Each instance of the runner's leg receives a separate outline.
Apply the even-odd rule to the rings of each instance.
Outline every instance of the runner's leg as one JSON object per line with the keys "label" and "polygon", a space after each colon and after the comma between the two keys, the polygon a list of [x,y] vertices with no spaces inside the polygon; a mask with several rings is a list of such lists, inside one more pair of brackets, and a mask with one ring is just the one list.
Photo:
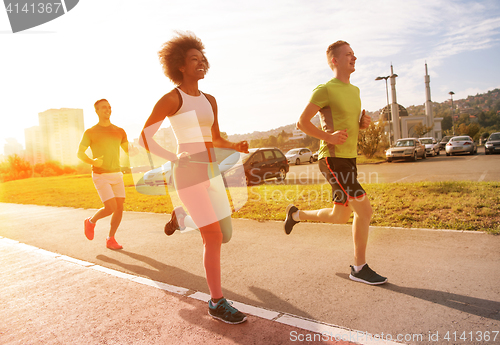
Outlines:
{"label": "runner's leg", "polygon": [[333,208],[327,208],[316,210],[299,210],[299,216],[301,221],[306,220],[316,221],[320,222],[336,224],[343,224],[347,223],[352,212],[350,208],[345,206],[341,204],[334,204]]}
{"label": "runner's leg", "polygon": [[104,207],[98,210],[93,216],[90,220],[92,223],[96,223],[99,220],[112,214],[116,211],[117,207],[116,198],[112,198],[103,202],[104,206]]}
{"label": "runner's leg", "polygon": [[[216,299],[223,297],[221,286],[220,254],[221,250],[222,238],[223,238],[220,226],[213,208],[211,202],[207,188],[208,184],[200,184],[179,190],[178,194],[182,202],[188,211],[195,224],[208,224],[198,227],[202,236],[204,248],[203,257],[203,261],[207,282],[210,292],[211,297]],[[210,224],[210,220],[216,220]]]}
{"label": "runner's leg", "polygon": [[366,253],[369,231],[369,226],[373,212],[370,203],[369,198],[366,196],[356,199],[350,199],[349,206],[354,213],[354,216],[352,228],[354,247],[354,262],[356,266],[366,264]]}
{"label": "runner's leg", "polygon": [[111,221],[110,224],[110,229],[109,236],[110,238],[115,236],[117,230],[121,222],[123,213],[123,209],[125,198],[120,198],[116,197],[118,198],[114,198],[116,202],[116,208],[112,215]]}

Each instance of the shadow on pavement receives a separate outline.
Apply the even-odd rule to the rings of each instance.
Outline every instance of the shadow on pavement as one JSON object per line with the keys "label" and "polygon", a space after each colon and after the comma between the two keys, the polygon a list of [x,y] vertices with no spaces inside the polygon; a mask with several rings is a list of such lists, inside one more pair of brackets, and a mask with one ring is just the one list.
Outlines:
{"label": "shadow on pavement", "polygon": [[[500,320],[500,302],[488,300],[446,292],[434,290],[399,286],[391,283],[380,285],[380,288],[414,297],[467,313],[495,320]],[[344,279],[349,279],[348,274],[337,273],[336,275]]]}
{"label": "shadow on pavement", "polygon": [[[122,250],[116,252],[123,254],[135,260],[145,263],[155,269],[146,268],[140,265],[125,263],[105,255],[101,255],[95,256],[98,260],[118,266],[129,272],[168,284],[193,290],[208,293],[208,289],[205,277],[195,275],[186,271],[173,266],[170,266],[149,257],[135,253]],[[304,311],[297,308],[291,304],[272,293],[263,289],[250,285],[249,290],[258,298],[258,302],[224,288],[226,297],[229,299],[254,306],[268,308],[269,305],[280,305],[280,311],[306,318],[313,319],[311,315]]]}
{"label": "shadow on pavement", "polygon": [[182,283],[189,282],[194,290],[206,292],[206,281],[205,277],[195,275],[184,270],[178,268],[174,266],[170,266],[146,256],[124,250],[116,251],[116,252],[127,256],[135,260],[145,263],[153,268],[153,269],[134,264],[126,263],[104,255],[97,255],[95,259],[108,263],[116,265],[134,274],[147,277],[153,280],[177,286],[183,286]]}
{"label": "shadow on pavement", "polygon": [[248,289],[256,295],[260,302],[259,306],[266,308],[266,306],[273,305],[279,305],[282,311],[286,311],[286,313],[295,315],[300,316],[305,318],[314,319],[311,315],[297,308],[293,305],[286,301],[282,299],[273,293],[269,291],[260,288],[258,287],[252,286]]}

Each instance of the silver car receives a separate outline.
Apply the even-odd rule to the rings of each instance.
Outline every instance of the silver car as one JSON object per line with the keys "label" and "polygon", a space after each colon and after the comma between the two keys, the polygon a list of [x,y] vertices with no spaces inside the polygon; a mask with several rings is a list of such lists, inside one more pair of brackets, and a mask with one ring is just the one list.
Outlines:
{"label": "silver car", "polygon": [[500,132],[498,132],[490,135],[490,136],[485,144],[485,154],[487,155],[491,153],[500,152]]}
{"label": "silver car", "polygon": [[313,154],[311,150],[307,148],[296,148],[298,149],[293,149],[288,151],[285,155],[289,164],[293,164],[298,165],[302,163],[308,162],[312,164],[314,161]]}
{"label": "silver car", "polygon": [[173,181],[171,166],[171,162],[169,161],[159,167],[149,171],[144,174],[144,183],[149,186],[164,185],[172,185]]}
{"label": "silver car", "polygon": [[477,153],[477,147],[475,143],[470,136],[456,136],[451,138],[445,147],[447,157],[448,156],[453,155],[457,153],[466,153],[473,154]]}
{"label": "silver car", "polygon": [[425,146],[426,154],[433,157],[433,156],[440,155],[440,151],[439,144],[433,137],[426,137],[424,138],[419,138],[420,142]]}
{"label": "silver car", "polygon": [[426,153],[424,145],[416,138],[404,138],[396,141],[395,145],[387,150],[386,153],[387,162],[391,162],[398,159],[404,159],[413,161],[417,161],[417,157],[421,157],[422,159],[426,159]]}

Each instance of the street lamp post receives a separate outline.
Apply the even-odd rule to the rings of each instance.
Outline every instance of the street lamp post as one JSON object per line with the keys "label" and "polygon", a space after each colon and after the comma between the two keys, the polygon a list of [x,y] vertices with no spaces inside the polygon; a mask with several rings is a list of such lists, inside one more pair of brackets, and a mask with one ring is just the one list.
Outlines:
{"label": "street lamp post", "polygon": [[392,131],[392,119],[389,102],[388,90],[388,86],[387,81],[390,77],[391,76],[386,76],[384,77],[378,77],[374,80],[385,80],[386,89],[387,105],[388,116],[389,128],[389,143],[391,147],[392,145],[392,137],[391,139]]}
{"label": "street lamp post", "polygon": [[453,95],[456,94],[452,91],[449,92],[451,99],[451,110],[452,124],[452,128],[453,134],[455,137],[455,133],[454,118],[454,114],[453,99]]}
{"label": "street lamp post", "polygon": [[398,77],[398,75],[394,73],[392,63],[391,65],[391,73],[390,77],[392,102],[391,107],[391,111],[393,126],[394,140],[397,140],[401,138],[401,129],[399,113],[399,106],[397,102],[396,93],[396,77]]}

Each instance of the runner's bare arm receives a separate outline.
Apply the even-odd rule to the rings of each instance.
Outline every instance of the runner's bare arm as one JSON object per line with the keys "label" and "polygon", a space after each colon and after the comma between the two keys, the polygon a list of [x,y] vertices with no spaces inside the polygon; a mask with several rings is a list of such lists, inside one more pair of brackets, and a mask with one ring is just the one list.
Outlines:
{"label": "runner's bare arm", "polygon": [[84,162],[92,165],[94,162],[95,161],[90,158],[88,156],[85,152],[87,150],[88,146],[83,145],[79,145],[79,147],[77,153],[77,157]]}
{"label": "runner's bare arm", "polygon": [[217,104],[215,98],[209,94],[205,94],[210,103],[211,103],[214,115],[214,122],[211,129],[212,133],[212,140],[214,147],[224,148],[228,148],[233,149],[240,152],[248,153],[248,143],[245,141],[243,141],[236,143],[231,142],[221,137],[218,121],[218,113]]}
{"label": "runner's bare arm", "polygon": [[84,137],[81,142],[78,149],[77,153],[77,157],[81,160],[86,163],[94,166],[99,167],[102,165],[103,161],[102,156],[97,158],[91,159],[86,153],[87,148],[88,149],[89,145],[83,144],[86,133],[84,133]]}
{"label": "runner's bare arm", "polygon": [[340,145],[344,143],[347,139],[347,130],[342,130],[331,133],[325,132],[316,127],[311,121],[311,120],[317,113],[321,108],[313,103],[308,103],[308,104],[301,115],[297,123],[297,127],[301,130],[308,135],[325,141],[331,144],[336,145]]}
{"label": "runner's bare arm", "polygon": [[153,138],[154,135],[158,130],[166,117],[173,115],[180,108],[180,104],[177,92],[175,89],[162,97],[156,104],[141,133],[139,140],[139,145],[140,145],[150,152],[169,161],[176,161],[178,156],[174,153],[169,151],[160,146]]}

